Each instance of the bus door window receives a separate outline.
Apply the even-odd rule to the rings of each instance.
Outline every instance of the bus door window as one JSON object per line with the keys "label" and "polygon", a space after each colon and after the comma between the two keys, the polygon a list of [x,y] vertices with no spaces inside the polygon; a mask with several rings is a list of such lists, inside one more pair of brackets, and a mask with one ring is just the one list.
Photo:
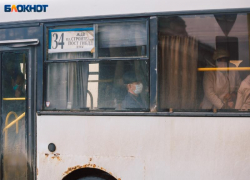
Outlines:
{"label": "bus door window", "polygon": [[26,65],[28,52],[24,51],[14,51],[12,52],[5,52],[1,53],[2,65],[2,70],[1,68],[2,76],[2,111],[2,126],[1,132],[3,133],[1,141],[2,142],[3,154],[2,164],[3,170],[3,180],[16,179],[27,179],[27,167],[26,134],[26,122],[25,118],[26,106]]}

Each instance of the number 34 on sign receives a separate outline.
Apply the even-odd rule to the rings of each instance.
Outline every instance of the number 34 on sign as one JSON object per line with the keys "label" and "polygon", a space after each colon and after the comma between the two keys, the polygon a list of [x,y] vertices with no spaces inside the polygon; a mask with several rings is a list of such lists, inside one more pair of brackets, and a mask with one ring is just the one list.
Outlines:
{"label": "number 34 on sign", "polygon": [[49,48],[48,53],[52,53],[69,52],[93,52],[94,50],[94,35],[93,28],[80,28],[78,29],[55,29],[49,30]]}

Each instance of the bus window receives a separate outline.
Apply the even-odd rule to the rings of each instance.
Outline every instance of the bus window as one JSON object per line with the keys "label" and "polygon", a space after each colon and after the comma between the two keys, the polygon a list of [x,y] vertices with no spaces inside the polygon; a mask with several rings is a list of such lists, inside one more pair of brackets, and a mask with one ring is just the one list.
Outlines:
{"label": "bus window", "polygon": [[[71,26],[52,28],[48,28],[48,49],[49,59],[53,62],[47,62],[47,75],[45,104],[44,106],[46,110],[83,110],[118,111],[148,111],[149,107],[149,83],[147,50],[148,38],[148,29],[146,20],[132,21],[109,23],[101,23],[90,26]],[[58,60],[73,60],[86,59],[78,62],[58,62]],[[142,58],[139,60],[131,60],[131,57],[138,57]],[[114,57],[123,58],[122,61],[111,59]],[[102,57],[111,58],[108,60],[103,60]]]}
{"label": "bus window", "polygon": [[191,111],[189,110],[209,111],[213,109],[220,110],[232,111],[236,109],[250,109],[250,87],[248,77],[250,70],[249,48],[250,24],[249,14],[217,14],[215,15],[202,15],[180,16],[168,16],[159,18],[159,109],[162,111],[174,110],[179,111]]}
{"label": "bus window", "polygon": [[27,129],[26,125],[27,119],[25,115],[26,113],[26,65],[28,58],[28,51],[19,50],[17,51],[8,51],[0,53],[2,61],[2,75],[1,79],[2,85],[2,107],[1,111],[2,123],[2,127],[1,131],[3,134],[1,142],[4,142],[1,144],[2,150],[2,160],[1,165],[3,172],[1,179],[5,180],[14,179],[18,179],[22,180],[27,179],[27,169],[28,171],[27,162],[27,135],[26,133]]}
{"label": "bus window", "polygon": [[98,25],[98,42],[99,40],[98,49],[99,57],[135,57],[139,56],[143,57],[147,56],[147,32],[146,21],[140,21],[136,22],[130,22],[116,23],[112,23],[102,24]]}
{"label": "bus window", "polygon": [[148,111],[149,105],[149,88],[148,65],[147,61],[135,61],[129,60],[127,61],[111,61],[89,62],[56,63],[49,63],[47,69],[47,86],[45,108],[47,110],[92,110],[115,111]]}

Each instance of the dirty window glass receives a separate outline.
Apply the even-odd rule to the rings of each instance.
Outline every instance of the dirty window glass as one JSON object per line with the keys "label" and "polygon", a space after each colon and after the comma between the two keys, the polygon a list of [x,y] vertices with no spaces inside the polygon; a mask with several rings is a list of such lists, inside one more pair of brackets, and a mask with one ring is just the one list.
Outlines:
{"label": "dirty window glass", "polygon": [[175,16],[167,16],[159,18],[159,109],[162,111],[187,111],[194,110],[205,111],[220,110],[227,111],[250,110],[250,60],[249,56],[250,18],[250,14],[211,14],[209,15]]}
{"label": "dirty window glass", "polygon": [[126,61],[113,61],[64,63],[49,63],[47,67],[47,83],[45,109],[48,110],[79,110],[86,111],[90,110],[109,111],[148,111],[149,105],[149,95],[148,72],[148,61],[134,61],[128,60]]}
{"label": "dirty window glass", "polygon": [[27,78],[26,73],[26,65],[28,57],[28,51],[12,51],[10,52],[4,52],[0,53],[2,65],[1,73],[2,91],[2,107],[1,111],[2,121],[1,131],[2,135],[1,143],[2,150],[1,165],[3,174],[1,179],[6,180],[14,179],[27,180],[27,151],[26,146],[27,142],[26,137],[27,137],[26,132],[26,91]]}
{"label": "dirty window glass", "polygon": [[131,22],[115,23],[99,24],[98,27],[98,56],[101,57],[136,57],[140,56],[143,57],[147,56],[147,30],[146,21],[139,21],[137,22]]}

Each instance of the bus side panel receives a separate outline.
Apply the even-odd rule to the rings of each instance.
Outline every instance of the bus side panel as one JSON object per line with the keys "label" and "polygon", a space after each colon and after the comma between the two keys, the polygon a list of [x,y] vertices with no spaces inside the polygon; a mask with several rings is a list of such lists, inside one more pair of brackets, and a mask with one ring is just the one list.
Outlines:
{"label": "bus side panel", "polygon": [[[124,180],[149,180],[156,179],[187,180],[189,179],[198,180],[202,179],[207,180],[235,179],[248,180],[250,176],[250,123],[249,118],[225,118],[193,117],[158,117],[100,116],[38,116],[37,129],[37,173],[38,180],[48,179],[59,180],[75,169],[89,167],[102,169],[110,173],[115,177]],[[52,153],[48,150],[48,143],[54,143],[56,146],[56,151]]]}

